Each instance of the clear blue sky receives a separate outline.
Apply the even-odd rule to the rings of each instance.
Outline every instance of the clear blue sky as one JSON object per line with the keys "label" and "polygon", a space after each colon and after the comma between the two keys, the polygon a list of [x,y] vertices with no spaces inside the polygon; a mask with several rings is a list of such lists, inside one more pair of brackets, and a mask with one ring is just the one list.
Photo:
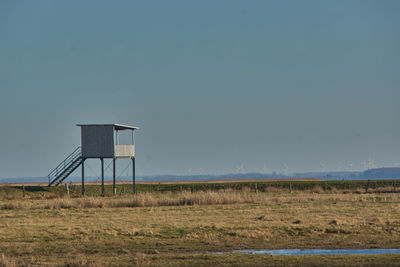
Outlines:
{"label": "clear blue sky", "polygon": [[163,174],[233,173],[238,169],[248,172],[291,172],[321,170],[361,170],[369,159],[377,166],[394,166],[400,164],[400,1],[319,1],[228,1],[0,1],[0,177],[44,176],[80,143],[80,133],[76,123],[120,123],[142,127],[137,136],[137,174],[142,175]]}

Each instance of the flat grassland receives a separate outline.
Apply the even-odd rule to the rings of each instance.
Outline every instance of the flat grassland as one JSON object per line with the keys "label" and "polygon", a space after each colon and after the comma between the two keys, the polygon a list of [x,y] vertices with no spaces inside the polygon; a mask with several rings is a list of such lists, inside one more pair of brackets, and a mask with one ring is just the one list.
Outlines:
{"label": "flat grassland", "polygon": [[320,189],[292,191],[270,188],[263,193],[248,187],[237,190],[209,190],[192,192],[187,190],[172,192],[151,192],[113,197],[68,197],[55,194],[41,194],[42,189],[32,190],[23,198],[11,188],[0,200],[0,266],[39,265],[98,266],[131,265],[145,266],[150,265],[187,266],[223,265],[227,266],[260,265],[291,265],[296,266],[325,265],[387,265],[399,266],[400,255],[391,254],[377,255],[322,256],[284,256],[229,254],[218,255],[212,252],[249,249],[325,248],[329,249],[346,248],[400,248],[400,194],[385,190],[365,193],[364,189],[357,191],[324,190]]}

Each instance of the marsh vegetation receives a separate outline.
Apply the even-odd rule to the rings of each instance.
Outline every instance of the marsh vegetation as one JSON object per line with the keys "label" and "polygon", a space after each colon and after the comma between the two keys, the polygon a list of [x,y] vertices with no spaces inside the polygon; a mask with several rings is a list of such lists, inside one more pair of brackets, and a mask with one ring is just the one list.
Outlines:
{"label": "marsh vegetation", "polygon": [[244,187],[240,190],[227,189],[191,191],[187,190],[146,192],[135,195],[119,195],[115,197],[69,197],[51,192],[44,194],[30,192],[23,198],[20,194],[4,196],[0,202],[0,266],[27,265],[87,265],[98,266],[121,265],[188,265],[299,265],[321,264],[328,265],[359,264],[373,265],[379,264],[394,265],[400,261],[400,255],[388,254],[383,255],[309,256],[283,256],[231,254],[217,255],[209,253],[215,251],[230,251],[238,249],[251,249],[308,248],[313,249],[360,248],[400,248],[400,194],[385,189],[378,192],[359,190],[325,190],[318,188],[303,190],[291,190],[271,187],[263,192],[250,187]]}

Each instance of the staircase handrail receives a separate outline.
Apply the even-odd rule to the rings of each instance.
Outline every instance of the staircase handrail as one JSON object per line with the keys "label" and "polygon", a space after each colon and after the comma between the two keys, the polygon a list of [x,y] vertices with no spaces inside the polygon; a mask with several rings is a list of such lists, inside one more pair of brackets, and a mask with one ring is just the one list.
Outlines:
{"label": "staircase handrail", "polygon": [[81,147],[79,146],[60,163],[56,168],[51,171],[48,175],[49,183],[52,179],[52,177],[57,177],[60,172],[64,171],[66,167],[67,167],[74,161],[78,158],[81,157]]}

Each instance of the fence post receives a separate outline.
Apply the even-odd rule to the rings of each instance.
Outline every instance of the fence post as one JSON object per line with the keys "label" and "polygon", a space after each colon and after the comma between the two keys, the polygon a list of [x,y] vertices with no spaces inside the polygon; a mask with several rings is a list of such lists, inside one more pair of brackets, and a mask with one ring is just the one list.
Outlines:
{"label": "fence post", "polygon": [[289,190],[291,194],[292,192],[292,183],[293,182],[289,181]]}
{"label": "fence post", "polygon": [[366,189],[365,193],[367,193],[368,192],[370,180],[368,178],[367,186],[366,184]]}
{"label": "fence post", "polygon": [[396,183],[394,179],[393,181],[393,190],[395,194],[396,192]]}
{"label": "fence post", "polygon": [[69,185],[67,184],[65,184],[67,193],[67,196],[70,197],[69,189]]}
{"label": "fence post", "polygon": [[24,184],[22,190],[23,188],[23,198],[25,198],[26,194],[25,190],[25,186]]}

